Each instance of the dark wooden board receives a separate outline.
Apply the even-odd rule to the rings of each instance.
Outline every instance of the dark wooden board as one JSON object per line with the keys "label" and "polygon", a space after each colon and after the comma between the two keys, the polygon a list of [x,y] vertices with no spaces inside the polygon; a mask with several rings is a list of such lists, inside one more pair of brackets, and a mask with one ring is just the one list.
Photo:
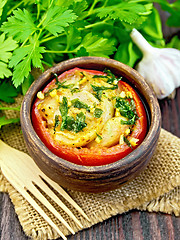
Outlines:
{"label": "dark wooden board", "polygon": [[[151,213],[144,211],[134,211],[115,216],[101,223],[95,225],[89,229],[81,231],[74,235],[68,237],[68,240],[180,240],[180,218],[176,217],[172,215],[160,213]],[[0,193],[0,240],[30,240],[24,233],[20,225],[19,221],[9,197],[7,193]],[[180,138],[180,87],[177,91],[176,98],[172,100],[167,99],[159,101],[160,106],[162,114],[162,127]],[[169,28],[164,24],[168,16],[165,12],[161,12],[160,8],[157,6],[158,10],[160,11],[163,23],[163,30],[165,37],[171,36],[175,32],[177,32],[177,29]]]}

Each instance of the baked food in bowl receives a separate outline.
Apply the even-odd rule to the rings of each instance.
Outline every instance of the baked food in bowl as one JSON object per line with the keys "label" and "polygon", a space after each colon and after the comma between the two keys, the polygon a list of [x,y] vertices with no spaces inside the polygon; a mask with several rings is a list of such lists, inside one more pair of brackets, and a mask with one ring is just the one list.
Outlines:
{"label": "baked food in bowl", "polygon": [[[79,191],[94,192],[108,191],[119,187],[139,174],[145,167],[152,156],[156,146],[160,132],[161,120],[160,111],[157,99],[152,91],[143,78],[133,69],[115,60],[97,57],[82,57],[65,61],[58,64],[41,75],[39,79],[34,82],[24,98],[21,110],[21,124],[24,137],[29,153],[43,172],[53,180],[65,187]],[[115,116],[115,110],[120,110],[118,99],[126,101],[127,105],[132,101],[135,106],[134,115],[129,118],[120,111],[120,116]],[[46,115],[51,113],[47,108],[48,104],[46,100],[53,100],[58,102],[58,107],[53,104],[53,122]],[[107,125],[114,129],[112,141],[103,141],[109,134]],[[118,130],[118,122],[121,122],[124,128],[115,140],[114,136]],[[72,73],[79,77],[75,80],[67,79]],[[139,108],[134,96],[136,96],[144,106]],[[120,83],[122,90],[117,93],[119,87],[116,80],[122,77]],[[121,154],[123,146],[127,149],[124,155],[118,155],[121,148]],[[88,94],[86,81],[90,82],[91,92]],[[83,83],[75,94],[74,90],[79,82]],[[133,119],[136,120],[130,125],[128,121]],[[104,72],[105,69],[109,71],[110,76]],[[60,149],[56,145],[58,140],[60,143]],[[92,119],[95,119],[96,127],[93,124]],[[94,111],[99,115],[96,119]],[[113,84],[112,76],[116,78]],[[107,107],[109,102],[113,107]],[[111,119],[106,118],[110,113]],[[41,128],[40,121],[45,128]],[[144,108],[146,113],[141,114]],[[80,125],[77,119],[81,118]],[[121,140],[116,141],[121,135]],[[77,126],[81,128],[77,132]],[[133,147],[132,137],[135,143]],[[72,88],[66,87],[71,84]],[[75,105],[80,103],[81,107]],[[61,87],[56,83],[60,82]],[[97,99],[101,97],[105,100]],[[88,101],[93,103],[88,105]],[[139,129],[143,130],[139,134]],[[83,142],[84,137],[87,142]],[[48,139],[54,139],[50,142]],[[136,142],[139,142],[136,148]],[[63,78],[64,74],[67,78]],[[57,89],[61,89],[60,93]],[[38,115],[38,111],[42,114]],[[114,120],[115,124],[111,124]],[[69,136],[67,139],[65,134]],[[95,160],[96,164],[92,164]],[[45,132],[49,134],[42,134]]]}

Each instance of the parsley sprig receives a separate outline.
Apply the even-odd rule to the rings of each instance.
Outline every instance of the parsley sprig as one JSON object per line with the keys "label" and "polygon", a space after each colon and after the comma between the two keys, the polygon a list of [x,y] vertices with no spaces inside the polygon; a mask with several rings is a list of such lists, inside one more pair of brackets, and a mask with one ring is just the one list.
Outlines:
{"label": "parsley sprig", "polygon": [[144,22],[150,13],[152,8],[152,4],[141,3],[141,0],[133,2],[122,2],[118,4],[116,1],[108,1],[94,0],[89,2],[85,0],[73,1],[60,1],[56,0],[46,1],[36,1],[36,4],[31,1],[22,1],[17,4],[13,1],[9,0],[7,4],[2,4],[0,11],[0,16],[3,15],[3,19],[1,27],[0,44],[5,54],[0,55],[0,66],[2,69],[0,78],[12,76],[13,85],[17,87],[22,84],[29,75],[33,67],[43,70],[44,68],[43,63],[51,64],[67,57],[81,56],[90,55],[107,57],[113,54],[116,50],[116,43],[113,38],[107,37],[99,32],[96,26],[102,26],[104,32],[106,28],[103,24],[108,24],[112,29],[115,22],[128,24],[131,29],[137,25],[136,22]]}

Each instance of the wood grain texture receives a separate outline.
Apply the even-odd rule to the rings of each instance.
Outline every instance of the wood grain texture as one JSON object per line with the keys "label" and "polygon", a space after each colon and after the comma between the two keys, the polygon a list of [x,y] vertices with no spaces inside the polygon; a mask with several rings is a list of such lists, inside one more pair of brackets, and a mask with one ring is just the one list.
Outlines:
{"label": "wood grain texture", "polygon": [[[132,226],[134,220],[139,215],[139,219],[136,224],[136,228],[141,229],[141,238],[143,235],[143,240],[153,240],[151,239],[160,240],[179,240],[180,236],[180,218],[166,214],[156,213],[150,213],[143,211],[142,212],[136,211],[130,211],[130,212],[115,216],[106,221],[102,223],[97,224],[93,226],[89,229],[79,232],[73,236],[69,236],[68,240],[106,240],[110,231],[112,236],[107,240],[133,240],[133,230],[134,226]],[[23,232],[16,215],[12,204],[10,200],[8,195],[4,193],[0,193],[0,240],[30,240]],[[173,100],[163,100],[159,102],[161,107],[162,115],[162,127],[167,130],[180,137],[180,87],[177,91],[176,98]],[[171,35],[174,31],[174,29],[166,27],[163,23],[164,35],[167,36]],[[155,220],[153,230],[151,224],[153,218]],[[163,19],[166,19],[166,17],[163,13]],[[132,217],[133,213],[136,216]]]}

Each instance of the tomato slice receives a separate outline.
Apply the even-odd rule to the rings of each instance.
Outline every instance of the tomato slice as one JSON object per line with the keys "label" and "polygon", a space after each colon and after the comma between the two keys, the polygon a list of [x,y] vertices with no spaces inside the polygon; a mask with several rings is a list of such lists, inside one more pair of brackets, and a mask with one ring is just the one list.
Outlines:
{"label": "tomato slice", "polygon": [[[139,140],[137,145],[133,149],[125,143],[116,145],[111,147],[91,148],[82,147],[84,148],[69,147],[64,145],[61,145],[56,141],[52,138],[47,129],[41,115],[38,110],[38,105],[39,99],[36,100],[32,108],[32,112],[31,113],[33,126],[36,132],[42,141],[51,152],[60,157],[66,160],[76,164],[90,166],[96,166],[108,164],[116,161],[121,159],[127,155],[135,149],[143,140],[146,134],[147,128],[147,119],[145,110],[143,104],[135,90],[127,83],[123,81],[119,81],[119,88],[126,92],[130,92],[134,101],[136,107],[136,111],[139,118],[137,119],[132,131],[129,137],[134,138]],[[60,75],[58,78],[60,81],[68,74],[78,69],[78,68],[74,68]],[[95,75],[99,74],[104,75],[104,73],[99,71],[93,70],[89,70],[79,69],[81,71],[86,71]],[[47,85],[43,91],[47,91],[49,88],[56,80],[55,79]]]}

